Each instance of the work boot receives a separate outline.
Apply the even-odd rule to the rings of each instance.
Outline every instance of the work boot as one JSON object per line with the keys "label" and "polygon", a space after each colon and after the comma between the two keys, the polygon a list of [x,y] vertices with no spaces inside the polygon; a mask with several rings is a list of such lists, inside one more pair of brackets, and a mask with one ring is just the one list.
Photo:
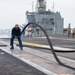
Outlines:
{"label": "work boot", "polygon": [[21,50],[23,50],[22,46],[20,49]]}
{"label": "work boot", "polygon": [[15,48],[13,47],[9,48],[12,50]]}

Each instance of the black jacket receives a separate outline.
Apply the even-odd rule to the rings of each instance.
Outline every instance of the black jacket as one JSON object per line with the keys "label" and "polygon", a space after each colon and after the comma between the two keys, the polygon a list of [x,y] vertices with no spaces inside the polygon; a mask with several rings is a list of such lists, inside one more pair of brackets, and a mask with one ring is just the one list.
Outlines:
{"label": "black jacket", "polygon": [[21,32],[20,28],[16,29],[15,26],[12,30],[12,31],[11,35],[14,36],[21,36]]}

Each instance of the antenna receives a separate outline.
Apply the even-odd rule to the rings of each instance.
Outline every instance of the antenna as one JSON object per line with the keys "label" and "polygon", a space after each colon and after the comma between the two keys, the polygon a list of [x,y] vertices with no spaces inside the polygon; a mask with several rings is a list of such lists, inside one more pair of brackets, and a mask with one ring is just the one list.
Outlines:
{"label": "antenna", "polygon": [[53,4],[52,10],[54,13],[54,1]]}
{"label": "antenna", "polygon": [[32,2],[32,13],[34,10],[34,2]]}
{"label": "antenna", "polygon": [[36,12],[38,9],[38,0],[37,0],[35,10]]}

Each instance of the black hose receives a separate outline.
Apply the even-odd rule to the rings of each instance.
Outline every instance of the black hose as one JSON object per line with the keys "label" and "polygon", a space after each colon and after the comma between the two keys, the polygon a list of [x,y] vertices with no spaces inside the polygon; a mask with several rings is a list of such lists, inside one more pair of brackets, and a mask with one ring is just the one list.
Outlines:
{"label": "black hose", "polygon": [[69,68],[73,70],[75,70],[75,68],[69,66],[62,63],[57,56],[54,49],[50,39],[47,34],[45,30],[39,25],[33,22],[31,22],[27,24],[23,29],[21,33],[22,34],[28,26],[33,24],[41,28],[41,29],[44,33],[46,37],[50,47],[53,55],[55,59],[58,63],[58,64]]}
{"label": "black hose", "polygon": [[[55,49],[54,51],[58,53],[74,53],[75,51],[75,50],[69,50],[63,51],[65,50],[59,50]],[[35,46],[25,45],[22,46],[24,47],[28,47],[33,48],[41,49],[52,50],[49,48],[39,47]],[[20,46],[18,44],[15,45]]]}

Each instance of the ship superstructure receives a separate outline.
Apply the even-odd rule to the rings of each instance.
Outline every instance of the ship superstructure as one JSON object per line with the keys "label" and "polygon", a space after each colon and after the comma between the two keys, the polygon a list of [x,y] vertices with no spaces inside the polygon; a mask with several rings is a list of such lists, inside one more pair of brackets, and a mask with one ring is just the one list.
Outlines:
{"label": "ship superstructure", "polygon": [[[46,8],[47,6],[46,5],[46,1],[44,0],[37,0],[37,11],[35,12],[31,12],[27,11],[26,14],[28,22],[34,22],[42,26],[47,33],[48,35],[53,34],[63,34],[63,23],[64,21],[59,12],[53,12],[49,10],[47,12]],[[35,27],[39,35],[40,33],[41,35],[41,30],[37,27]]]}

